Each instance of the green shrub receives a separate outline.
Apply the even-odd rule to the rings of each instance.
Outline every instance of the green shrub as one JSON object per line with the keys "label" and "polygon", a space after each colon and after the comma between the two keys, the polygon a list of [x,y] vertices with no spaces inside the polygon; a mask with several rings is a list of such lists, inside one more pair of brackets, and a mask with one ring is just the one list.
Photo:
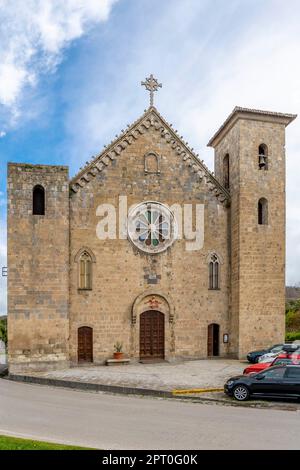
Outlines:
{"label": "green shrub", "polygon": [[298,300],[292,300],[286,303],[286,312],[287,314],[290,310],[291,311],[295,312],[300,310],[300,299],[296,299]]}
{"label": "green shrub", "polygon": [[300,332],[287,332],[285,337],[286,341],[291,341],[300,340]]}
{"label": "green shrub", "polygon": [[300,331],[300,300],[293,300],[295,301],[291,301],[286,304],[286,329],[287,333],[296,333]]}
{"label": "green shrub", "polygon": [[295,311],[289,311],[286,315],[286,325],[287,331],[293,332],[296,331],[296,332],[300,331],[300,313],[299,311],[293,312]]}
{"label": "green shrub", "polygon": [[5,319],[1,319],[0,322],[0,338],[7,346],[7,320]]}

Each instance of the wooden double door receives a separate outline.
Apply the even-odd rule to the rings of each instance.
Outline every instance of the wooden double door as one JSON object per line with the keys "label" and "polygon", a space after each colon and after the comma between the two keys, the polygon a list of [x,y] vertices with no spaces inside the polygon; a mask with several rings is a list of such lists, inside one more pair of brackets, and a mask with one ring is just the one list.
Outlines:
{"label": "wooden double door", "polygon": [[152,310],[144,312],[140,315],[140,359],[164,359],[165,355],[165,321],[164,314],[158,311]]}
{"label": "wooden double door", "polygon": [[78,362],[93,362],[93,329],[90,327],[85,326],[78,328]]}

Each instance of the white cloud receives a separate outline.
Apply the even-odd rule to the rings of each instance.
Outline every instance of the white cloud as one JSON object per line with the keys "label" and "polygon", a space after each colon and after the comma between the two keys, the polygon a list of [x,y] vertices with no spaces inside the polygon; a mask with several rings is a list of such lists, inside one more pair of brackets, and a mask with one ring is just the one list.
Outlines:
{"label": "white cloud", "polygon": [[[1,125],[0,138],[5,137],[7,130],[18,122],[25,110],[22,106],[22,101],[27,90],[35,86],[43,74],[53,73],[62,59],[65,48],[72,42],[88,32],[94,25],[107,20],[112,7],[118,0],[0,0],[0,111]],[[6,265],[6,230],[4,221],[0,220],[0,267]],[[1,277],[0,271],[0,315],[6,311],[6,279]],[[6,206],[6,200],[1,192],[0,207]],[[34,104],[30,103],[29,107],[31,115],[36,115]]]}
{"label": "white cloud", "polygon": [[[138,88],[139,81],[152,71],[164,85],[155,100],[160,111],[198,151],[212,170],[213,166],[213,150],[205,148],[209,139],[236,105],[292,113],[300,113],[300,90],[299,85],[300,63],[297,59],[300,48],[300,31],[299,27],[300,5],[298,0],[286,2],[275,0],[262,2],[244,1],[216,2],[216,7],[212,9],[212,2],[192,0],[162,3],[159,16],[148,18],[152,28],[132,28],[125,40],[129,53],[114,71],[110,66],[94,61],[87,64],[90,73],[87,82],[83,77],[82,88],[76,91],[79,100],[73,100],[66,117],[66,124],[70,137],[68,149],[71,154],[71,163],[74,169],[94,153],[128,122],[134,120],[147,104],[147,98]],[[298,191],[300,138],[300,116],[287,130],[287,281],[291,284],[300,280],[300,212],[300,195]],[[110,96],[92,77],[98,77],[108,69],[112,87],[108,87]],[[117,79],[122,70],[122,81]]]}
{"label": "white cloud", "polygon": [[63,50],[74,40],[81,37],[89,28],[98,23],[107,20],[112,6],[118,0],[0,0],[0,20],[1,24],[0,41],[0,103],[6,111],[7,127],[17,121],[21,114],[20,103],[25,88],[34,86],[38,81],[41,74],[53,72],[62,59]]}

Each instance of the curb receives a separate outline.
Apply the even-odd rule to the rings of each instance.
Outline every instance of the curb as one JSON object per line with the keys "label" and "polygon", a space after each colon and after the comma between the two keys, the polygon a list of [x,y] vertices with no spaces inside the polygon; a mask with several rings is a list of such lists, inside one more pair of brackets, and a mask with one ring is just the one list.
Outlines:
{"label": "curb", "polygon": [[[274,404],[276,406],[269,406],[267,402],[256,401],[240,402],[228,400],[226,397],[222,398],[195,396],[188,395],[191,391],[185,390],[183,394],[175,394],[174,391],[167,391],[151,389],[138,388],[121,386],[79,382],[30,376],[18,375],[14,374],[10,374],[2,380],[9,380],[17,382],[51,386],[65,388],[69,388],[75,390],[101,392],[116,394],[141,396],[180,400],[188,401],[196,403],[210,404],[214,403],[226,406],[243,407],[243,408],[274,409],[286,411],[300,411],[299,407],[292,404],[283,405],[282,403]],[[220,389],[199,389],[202,393],[210,391],[220,391]]]}
{"label": "curb", "polygon": [[[223,398],[203,397],[199,398],[194,396],[186,395],[193,393],[189,390],[184,390],[185,394],[176,394],[174,390],[170,391],[129,387],[112,385],[99,384],[82,382],[77,382],[65,380],[47,378],[13,374],[9,374],[6,378],[8,380],[25,383],[51,386],[65,388],[69,388],[74,390],[102,392],[127,395],[144,396],[162,398],[183,400],[187,401],[207,403],[218,403],[236,406],[245,406],[245,404],[230,402]],[[203,391],[203,393],[209,389],[198,389]],[[248,406],[252,406],[249,403]]]}
{"label": "curb", "polygon": [[173,390],[172,393],[174,395],[189,394],[193,394],[213,392],[223,392],[224,389],[222,388],[209,388],[205,389],[197,389],[177,390]]}
{"label": "curb", "polygon": [[94,383],[78,382],[71,381],[38,377],[12,374],[8,374],[8,379],[12,381],[19,382],[36,384],[75,389],[75,390],[92,391],[97,391],[129,395],[133,395],[152,396],[164,398],[174,398],[174,397],[171,391],[166,391],[150,389],[139,388],[110,385],[98,384]]}

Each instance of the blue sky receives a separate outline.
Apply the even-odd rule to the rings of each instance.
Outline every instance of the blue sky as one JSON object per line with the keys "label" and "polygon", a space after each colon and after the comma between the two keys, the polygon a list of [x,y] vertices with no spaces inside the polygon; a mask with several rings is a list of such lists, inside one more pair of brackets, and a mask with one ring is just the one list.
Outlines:
{"label": "blue sky", "polygon": [[[235,105],[293,113],[300,113],[300,2],[296,0],[101,0],[0,0],[0,21],[3,26],[0,37],[0,265],[6,265],[6,165],[7,161],[69,165],[71,176],[130,122],[135,120],[148,105],[148,97],[139,82],[152,73],[164,84],[155,98],[155,104],[166,119],[173,124],[213,170],[213,150],[206,148],[207,142]],[[300,118],[287,129],[287,280],[288,284],[300,283],[300,198],[298,189],[300,137]],[[0,278],[0,313],[5,311],[5,279]]]}

